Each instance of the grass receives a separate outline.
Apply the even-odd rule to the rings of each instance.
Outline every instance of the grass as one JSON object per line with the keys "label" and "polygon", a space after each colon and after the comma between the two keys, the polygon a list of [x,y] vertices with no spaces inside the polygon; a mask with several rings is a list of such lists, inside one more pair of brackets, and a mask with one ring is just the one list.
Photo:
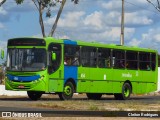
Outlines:
{"label": "grass", "polygon": [[112,111],[116,110],[125,111],[129,111],[136,110],[134,111],[149,110],[160,110],[160,105],[157,105],[157,103],[153,104],[147,104],[149,105],[136,101],[138,102],[133,101],[125,102],[115,102],[113,105],[113,102],[109,103],[108,103],[104,101],[103,102],[99,101],[96,101],[92,100],[94,101],[89,100],[83,101],[85,100],[72,101],[73,100],[69,101],[64,101],[48,102],[35,104],[33,105],[37,107],[48,108],[62,110],[87,110],[91,111],[89,110],[98,111],[103,110]]}

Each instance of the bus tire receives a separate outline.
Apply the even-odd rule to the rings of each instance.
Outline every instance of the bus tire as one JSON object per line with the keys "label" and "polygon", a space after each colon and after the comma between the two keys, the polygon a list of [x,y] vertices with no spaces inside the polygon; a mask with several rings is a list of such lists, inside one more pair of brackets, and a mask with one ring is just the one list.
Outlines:
{"label": "bus tire", "polygon": [[60,93],[58,93],[60,99],[63,100],[67,100],[72,99],[74,91],[74,87],[72,83],[73,82],[67,82],[64,87],[64,91]]}
{"label": "bus tire", "polygon": [[130,98],[131,90],[132,92],[131,87],[129,83],[124,83],[122,89],[122,93],[118,93],[114,94],[116,100],[126,100]]}
{"label": "bus tire", "polygon": [[32,100],[37,100],[41,98],[42,94],[41,92],[29,91],[27,91],[28,97]]}
{"label": "bus tire", "polygon": [[101,99],[102,95],[101,93],[86,93],[86,94],[89,100],[90,99],[97,100]]}

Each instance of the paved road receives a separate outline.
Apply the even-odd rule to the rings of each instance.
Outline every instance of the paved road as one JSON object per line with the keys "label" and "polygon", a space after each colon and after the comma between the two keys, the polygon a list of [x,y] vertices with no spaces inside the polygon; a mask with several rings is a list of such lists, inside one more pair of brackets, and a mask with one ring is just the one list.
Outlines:
{"label": "paved road", "polygon": [[[117,116],[124,116],[128,115],[128,111],[127,113],[125,112],[123,113],[124,110],[121,110],[121,112],[107,112],[107,114],[105,109],[104,111],[102,108],[102,111],[98,109],[98,112],[94,112],[92,111],[97,111],[97,108],[100,106],[104,107],[105,106],[108,108],[107,111],[114,111],[115,108],[116,110],[116,106],[114,109],[113,106],[114,104],[121,105],[126,105],[123,107],[130,106],[126,109],[130,109],[131,104],[140,105],[145,106],[146,109],[147,105],[150,109],[149,105],[150,106],[157,109],[156,110],[160,111],[160,105],[159,107],[160,99],[160,95],[135,96],[132,96],[130,100],[124,101],[118,100],[114,100],[114,97],[112,96],[105,96],[100,100],[92,101],[88,100],[86,96],[84,95],[78,95],[74,96],[73,100],[67,102],[59,100],[59,98],[55,95],[47,97],[46,96],[41,98],[43,99],[36,101],[31,101],[27,96],[23,97],[14,97],[0,96],[0,112],[5,112],[3,111],[18,113],[26,113],[24,112],[31,113],[41,113],[43,117],[44,115],[45,117],[50,116],[58,116],[56,117],[63,116],[90,116],[94,117],[95,116],[97,117],[110,115]],[[83,112],[87,109],[78,109],[78,108],[86,106],[84,105],[90,104],[90,108],[86,110],[88,111],[87,112]],[[42,107],[41,104],[48,104],[46,105],[54,104],[54,107]],[[63,108],[62,106],[65,106],[65,103],[67,107],[65,108],[66,107]],[[77,105],[74,109],[72,107],[76,105]],[[95,106],[91,105],[95,103]],[[95,108],[96,104],[98,107]],[[112,107],[108,107],[108,105]],[[147,107],[146,111],[148,109]],[[160,116],[160,115],[158,112],[159,116]],[[155,107],[152,106],[154,105]],[[77,110],[76,108],[77,106]]]}

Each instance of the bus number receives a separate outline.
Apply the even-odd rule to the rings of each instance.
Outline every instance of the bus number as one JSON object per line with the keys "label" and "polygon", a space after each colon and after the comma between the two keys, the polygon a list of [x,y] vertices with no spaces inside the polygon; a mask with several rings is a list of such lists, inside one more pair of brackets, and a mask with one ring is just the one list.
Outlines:
{"label": "bus number", "polygon": [[85,78],[85,73],[81,73],[81,78]]}

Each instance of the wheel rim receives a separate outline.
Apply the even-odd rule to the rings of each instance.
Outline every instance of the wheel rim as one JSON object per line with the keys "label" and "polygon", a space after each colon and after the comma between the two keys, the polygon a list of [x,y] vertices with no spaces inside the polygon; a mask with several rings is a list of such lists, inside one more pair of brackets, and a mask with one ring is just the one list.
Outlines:
{"label": "wheel rim", "polygon": [[71,87],[70,86],[66,86],[64,90],[64,92],[67,96],[71,95],[72,91]]}
{"label": "wheel rim", "polygon": [[126,87],[124,90],[124,96],[127,97],[129,96],[130,92],[130,90]]}

